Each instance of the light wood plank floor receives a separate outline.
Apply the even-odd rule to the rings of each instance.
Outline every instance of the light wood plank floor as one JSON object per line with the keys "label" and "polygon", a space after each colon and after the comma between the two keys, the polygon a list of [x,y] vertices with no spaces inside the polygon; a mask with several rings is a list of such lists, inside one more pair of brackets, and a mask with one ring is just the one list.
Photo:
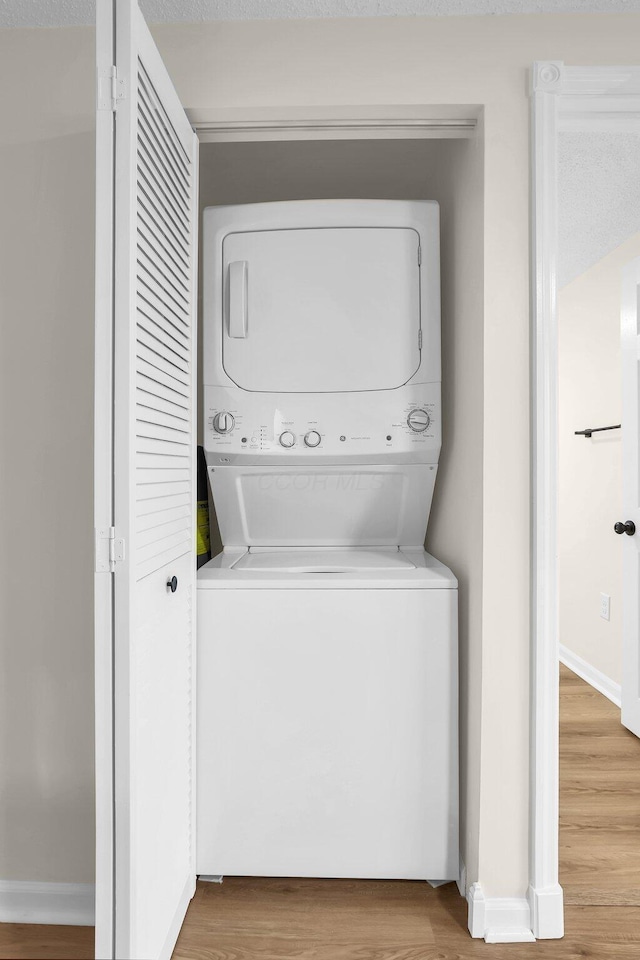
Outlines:
{"label": "light wood plank floor", "polygon": [[[229,878],[221,886],[199,883],[172,960],[475,960],[530,960],[638,960],[640,956],[640,742],[621,727],[617,709],[566,669],[561,667],[561,879],[567,901],[565,940],[518,945],[491,945],[469,939],[466,927],[466,906],[453,884],[435,890],[419,882],[289,880]],[[92,929],[0,924],[0,958],[19,960],[83,960],[92,956]]]}

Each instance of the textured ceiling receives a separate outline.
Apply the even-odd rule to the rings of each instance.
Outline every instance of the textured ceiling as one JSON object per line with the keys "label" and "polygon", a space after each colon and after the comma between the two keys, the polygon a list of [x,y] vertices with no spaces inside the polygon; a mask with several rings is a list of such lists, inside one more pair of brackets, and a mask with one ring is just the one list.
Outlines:
{"label": "textured ceiling", "polygon": [[634,234],[640,231],[640,134],[624,133],[565,133],[559,137],[559,258],[558,283],[561,288],[582,273]]}
{"label": "textured ceiling", "polygon": [[[640,0],[141,0],[140,4],[148,20],[152,22],[190,22],[208,20],[247,20],[299,18],[400,16],[491,15],[518,13],[567,12],[623,12],[640,11]],[[94,19],[95,0],[0,0],[0,27],[55,26],[90,24]]]}

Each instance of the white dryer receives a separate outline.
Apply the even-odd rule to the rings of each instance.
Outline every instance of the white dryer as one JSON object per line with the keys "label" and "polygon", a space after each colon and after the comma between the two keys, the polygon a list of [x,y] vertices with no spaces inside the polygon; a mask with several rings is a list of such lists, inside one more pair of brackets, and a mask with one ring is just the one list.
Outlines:
{"label": "white dryer", "polygon": [[205,453],[224,551],[198,572],[197,868],[199,873],[289,876],[454,879],[458,878],[457,583],[450,571],[423,550],[441,443],[438,208],[435,203],[335,200],[208,208],[204,216],[204,323]]}

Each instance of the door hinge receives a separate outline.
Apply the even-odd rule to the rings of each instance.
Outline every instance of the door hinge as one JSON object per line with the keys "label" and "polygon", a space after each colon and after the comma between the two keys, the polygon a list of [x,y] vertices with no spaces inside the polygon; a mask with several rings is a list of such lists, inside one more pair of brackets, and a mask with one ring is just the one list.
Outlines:
{"label": "door hinge", "polygon": [[418,333],[418,341],[419,349],[421,350],[422,348],[423,336],[421,328]]}
{"label": "door hinge", "polygon": [[418,265],[421,266],[422,258],[421,245],[419,242],[418,246],[417,255],[418,261]]}
{"label": "door hinge", "polygon": [[115,111],[118,101],[125,99],[125,87],[124,80],[118,79],[117,70],[116,66],[111,66],[107,72],[98,76],[97,97],[98,101],[97,105],[99,110],[104,110]]}
{"label": "door hinge", "polygon": [[95,572],[114,572],[116,563],[124,561],[125,557],[125,543],[123,539],[115,537],[115,527],[95,528]]}

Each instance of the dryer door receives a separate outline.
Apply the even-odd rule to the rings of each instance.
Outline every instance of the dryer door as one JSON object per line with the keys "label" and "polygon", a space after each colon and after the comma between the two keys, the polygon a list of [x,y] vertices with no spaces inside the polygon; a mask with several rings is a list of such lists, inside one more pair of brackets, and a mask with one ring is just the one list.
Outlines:
{"label": "dryer door", "polygon": [[403,228],[325,228],[254,231],[226,235],[223,245],[224,306],[223,363],[227,375],[242,389],[260,392],[342,392],[393,389],[407,382],[420,366],[420,303],[419,236],[415,230]]}

